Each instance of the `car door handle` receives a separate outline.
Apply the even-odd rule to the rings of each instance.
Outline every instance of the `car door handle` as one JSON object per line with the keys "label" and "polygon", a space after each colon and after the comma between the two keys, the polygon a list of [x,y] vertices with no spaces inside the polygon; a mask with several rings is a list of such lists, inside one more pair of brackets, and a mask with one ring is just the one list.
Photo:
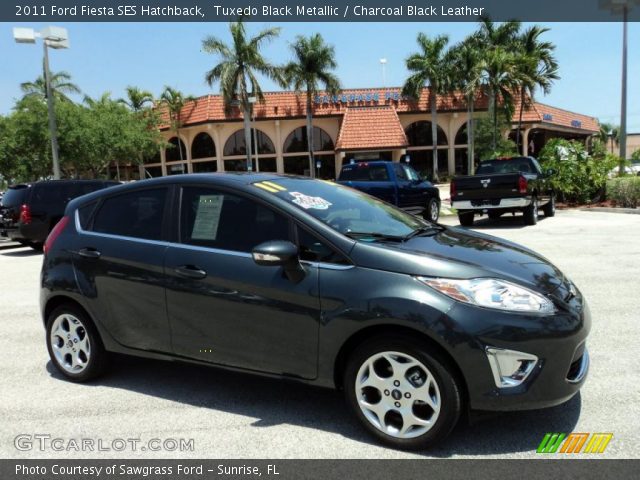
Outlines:
{"label": "car door handle", "polygon": [[84,248],[80,250],[79,249],[78,254],[82,257],[92,259],[96,259],[100,258],[101,254],[102,253],[93,248]]}
{"label": "car door handle", "polygon": [[183,266],[175,267],[174,271],[177,276],[185,278],[194,279],[203,279],[207,276],[207,272],[203,270],[196,266],[190,265],[185,265]]}

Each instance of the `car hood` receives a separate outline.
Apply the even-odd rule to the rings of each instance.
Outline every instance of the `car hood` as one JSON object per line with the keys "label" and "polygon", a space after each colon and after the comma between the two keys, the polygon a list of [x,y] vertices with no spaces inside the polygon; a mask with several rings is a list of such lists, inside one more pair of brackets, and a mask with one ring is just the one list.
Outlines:
{"label": "car hood", "polygon": [[351,253],[353,258],[360,266],[409,274],[446,278],[466,278],[489,277],[505,279],[545,293],[552,293],[563,283],[564,277],[561,271],[542,256],[525,247],[509,241],[481,233],[455,228],[446,228],[435,234],[415,237],[405,242],[399,243],[390,242],[374,243],[358,242]]}

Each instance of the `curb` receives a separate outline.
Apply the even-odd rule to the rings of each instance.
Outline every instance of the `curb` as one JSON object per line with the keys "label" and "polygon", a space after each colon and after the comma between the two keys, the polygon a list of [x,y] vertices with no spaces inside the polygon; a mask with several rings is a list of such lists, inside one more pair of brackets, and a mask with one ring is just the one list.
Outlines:
{"label": "curb", "polygon": [[624,208],[602,207],[595,207],[591,208],[580,208],[579,211],[586,211],[606,213],[634,214],[640,214],[640,208]]}

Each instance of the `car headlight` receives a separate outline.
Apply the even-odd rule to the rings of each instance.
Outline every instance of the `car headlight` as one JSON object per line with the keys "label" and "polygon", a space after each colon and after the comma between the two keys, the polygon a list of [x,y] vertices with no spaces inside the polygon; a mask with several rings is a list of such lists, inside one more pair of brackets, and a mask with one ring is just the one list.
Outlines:
{"label": "car headlight", "polygon": [[422,277],[417,277],[418,280],[453,299],[458,301],[483,307],[509,311],[547,313],[551,313],[555,310],[553,303],[543,296],[526,288],[503,280],[488,278],[479,278],[466,280]]}

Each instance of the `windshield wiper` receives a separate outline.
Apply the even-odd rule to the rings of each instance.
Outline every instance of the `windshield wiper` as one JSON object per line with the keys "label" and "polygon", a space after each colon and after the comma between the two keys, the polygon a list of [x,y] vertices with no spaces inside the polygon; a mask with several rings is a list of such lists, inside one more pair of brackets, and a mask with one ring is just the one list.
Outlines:
{"label": "windshield wiper", "polygon": [[406,241],[417,236],[429,234],[432,235],[436,233],[444,230],[444,227],[436,225],[426,225],[418,228],[414,230],[414,231],[403,237],[403,241]]}
{"label": "windshield wiper", "polygon": [[370,238],[376,240],[385,240],[396,241],[401,242],[406,238],[402,236],[392,235],[376,232],[364,232],[348,231],[343,234],[351,238],[357,239]]}

